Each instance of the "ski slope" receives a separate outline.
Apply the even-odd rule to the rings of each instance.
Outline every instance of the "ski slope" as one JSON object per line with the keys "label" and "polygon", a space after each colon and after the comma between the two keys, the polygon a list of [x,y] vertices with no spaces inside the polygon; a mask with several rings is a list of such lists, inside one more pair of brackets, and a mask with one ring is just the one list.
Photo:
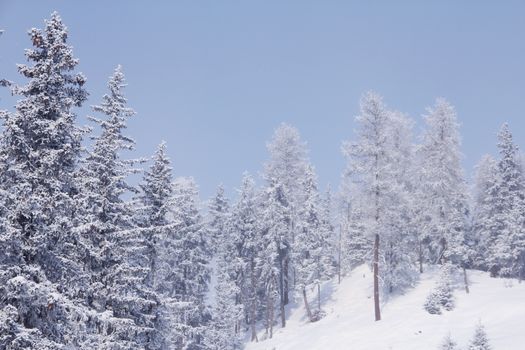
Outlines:
{"label": "ski slope", "polygon": [[[247,343],[246,350],[428,350],[437,349],[445,336],[450,332],[451,336],[458,344],[460,349],[466,349],[477,324],[481,321],[484,325],[494,350],[525,350],[525,283],[520,283],[516,280],[490,278],[487,273],[469,270],[470,294],[466,294],[465,289],[458,289],[454,292],[456,307],[451,311],[443,311],[443,315],[432,315],[427,313],[422,306],[438,275],[437,271],[424,273],[418,285],[403,295],[393,297],[382,306],[382,320],[378,322],[373,321],[372,274],[366,265],[357,268],[338,285],[336,280],[327,283],[322,287],[323,308],[327,315],[317,323],[308,323],[305,317],[305,312],[300,299],[288,309],[287,328],[276,328],[272,339],[264,339],[264,331],[259,332],[259,343]],[[310,300],[315,309],[315,295],[311,294]]]}

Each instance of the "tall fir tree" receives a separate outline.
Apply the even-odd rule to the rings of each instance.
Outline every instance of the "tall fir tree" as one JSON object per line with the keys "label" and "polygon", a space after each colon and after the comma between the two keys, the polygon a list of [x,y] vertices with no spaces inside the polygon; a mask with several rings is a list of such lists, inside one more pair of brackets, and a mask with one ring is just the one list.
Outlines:
{"label": "tall fir tree", "polygon": [[86,276],[79,261],[78,250],[79,239],[72,227],[74,212],[73,197],[77,191],[74,176],[75,168],[80,154],[83,131],[75,125],[74,107],[80,107],[88,95],[84,88],[85,78],[82,74],[74,72],[78,62],[67,42],[69,32],[55,11],[45,23],[45,30],[33,28],[28,32],[34,47],[25,51],[30,64],[18,64],[18,70],[28,81],[26,85],[12,85],[13,93],[20,97],[13,112],[3,114],[3,127],[0,149],[2,164],[0,184],[4,209],[1,245],[0,301],[9,321],[0,325],[0,333],[6,335],[2,340],[2,347],[14,349],[59,349],[65,346],[80,346],[86,337],[85,325],[81,320],[86,311],[82,306],[83,293],[87,287]]}
{"label": "tall fir tree", "polygon": [[165,270],[166,273],[159,273],[159,283],[167,283],[172,290],[172,294],[177,301],[177,324],[181,328],[175,330],[182,335],[178,347],[191,350],[205,348],[204,338],[210,317],[209,311],[205,302],[205,297],[208,291],[210,272],[209,264],[211,257],[209,246],[209,241],[203,219],[199,211],[198,189],[193,179],[189,178],[178,178],[174,184],[174,207],[173,217],[178,226],[175,232],[176,237],[172,240],[173,246],[165,250],[160,259],[166,261],[170,260],[172,265],[177,268],[173,271]]}
{"label": "tall fir tree", "polygon": [[241,186],[238,192],[238,198],[231,211],[230,232],[230,240],[235,248],[234,252],[236,257],[231,264],[237,268],[237,284],[239,287],[239,294],[238,299],[242,303],[244,312],[244,318],[249,327],[251,341],[257,341],[256,324],[259,314],[259,305],[258,292],[260,284],[260,274],[258,270],[259,252],[261,248],[260,229],[259,227],[257,195],[253,178],[247,172],[243,176]]}
{"label": "tall fir tree", "polygon": [[144,240],[143,265],[146,269],[147,274],[144,282],[148,288],[153,289],[158,296],[159,300],[158,310],[156,311],[155,328],[156,332],[150,341],[153,347],[161,349],[175,349],[182,336],[177,330],[181,329],[180,322],[176,317],[178,302],[173,293],[169,280],[161,277],[176,275],[177,267],[171,254],[171,249],[178,246],[178,238],[175,232],[180,224],[173,219],[173,211],[174,201],[173,196],[172,169],[170,160],[167,155],[166,143],[162,142],[158,147],[153,157],[153,162],[149,169],[144,172],[139,195],[136,200],[137,206],[135,213],[135,219],[140,229],[140,233]]}
{"label": "tall fir tree", "polygon": [[498,167],[499,176],[493,190],[495,195],[494,212],[492,218],[494,222],[494,235],[491,242],[489,257],[490,270],[493,275],[525,277],[525,198],[523,176],[518,156],[518,149],[513,140],[512,135],[507,124],[503,124],[498,136],[499,141],[498,146],[500,156]]}

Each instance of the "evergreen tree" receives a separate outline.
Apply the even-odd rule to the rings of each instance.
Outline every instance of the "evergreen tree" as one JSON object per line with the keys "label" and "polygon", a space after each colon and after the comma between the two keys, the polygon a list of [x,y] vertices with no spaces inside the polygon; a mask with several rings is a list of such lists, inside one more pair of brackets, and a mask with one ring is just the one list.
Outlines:
{"label": "evergreen tree", "polygon": [[474,182],[474,187],[472,223],[472,240],[469,245],[472,265],[485,270],[489,270],[489,262],[491,257],[490,252],[498,233],[498,228],[494,219],[496,211],[497,195],[496,186],[500,181],[497,161],[491,156],[485,155],[480,161],[476,168],[476,172]]}
{"label": "evergreen tree", "polygon": [[59,15],[55,11],[45,23],[45,30],[31,29],[29,34],[34,47],[25,51],[29,64],[18,65],[18,70],[28,81],[26,85],[13,85],[13,94],[20,96],[13,113],[2,113],[4,123],[0,147],[1,161],[0,182],[3,209],[0,268],[0,303],[7,319],[0,327],[3,347],[14,349],[60,349],[64,345],[79,346],[86,337],[85,325],[81,320],[86,312],[82,305],[83,294],[87,285],[78,254],[79,237],[74,232],[71,224],[74,213],[73,197],[76,191],[74,173],[81,149],[82,130],[75,125],[74,107],[80,107],[88,95],[84,88],[85,76],[74,71],[78,62],[67,42],[68,32]]}
{"label": "evergreen tree", "polygon": [[171,162],[166,153],[166,145],[163,141],[158,147],[153,158],[153,163],[148,171],[144,172],[143,180],[140,186],[141,192],[137,199],[138,208],[136,212],[135,219],[141,228],[140,233],[144,240],[143,263],[146,268],[147,274],[144,282],[148,288],[152,289],[158,294],[160,303],[155,322],[156,333],[151,340],[152,346],[162,349],[170,349],[175,348],[182,335],[175,331],[181,328],[175,315],[177,311],[177,302],[171,288],[167,286],[165,280],[159,281],[158,275],[167,276],[174,274],[177,270],[170,253],[170,249],[177,246],[178,240],[175,234],[178,227],[178,222],[174,222],[172,215],[173,209],[173,191]]}
{"label": "evergreen tree", "polygon": [[476,328],[474,336],[471,342],[470,342],[468,350],[488,350],[492,349],[489,342],[484,326],[480,323]]}
{"label": "evergreen tree", "polygon": [[207,292],[210,275],[209,263],[210,259],[209,241],[206,235],[206,229],[198,208],[198,192],[197,187],[193,179],[181,178],[174,183],[174,211],[173,215],[174,221],[178,224],[172,246],[166,245],[160,254],[159,260],[166,262],[175,267],[174,271],[167,269],[160,269],[158,279],[159,286],[166,289],[177,300],[176,325],[181,328],[174,330],[182,334],[181,341],[177,346],[186,349],[204,349],[204,337],[210,315],[205,303],[205,296]]}
{"label": "evergreen tree", "polygon": [[207,226],[211,242],[212,250],[220,246],[222,241],[229,238],[226,237],[228,229],[227,227],[229,218],[229,204],[225,195],[223,186],[222,185],[218,187],[216,195],[210,203],[208,213],[208,221]]}
{"label": "evergreen tree", "polygon": [[444,339],[440,346],[439,350],[458,350],[457,343],[452,339],[450,334],[448,334]]}
{"label": "evergreen tree", "polygon": [[500,154],[500,159],[498,163],[499,178],[493,189],[495,197],[493,218],[494,226],[493,236],[490,240],[490,248],[489,258],[490,270],[493,275],[525,277],[525,232],[524,228],[525,216],[524,187],[522,174],[518,156],[518,148],[514,143],[508,125],[504,123],[498,136],[499,140],[498,146]]}
{"label": "evergreen tree", "polygon": [[206,344],[209,349],[223,350],[233,350],[241,348],[241,333],[240,324],[243,318],[243,305],[239,302],[240,288],[237,282],[237,271],[238,260],[231,258],[232,253],[236,248],[229,243],[232,241],[224,240],[218,249],[217,268],[217,280],[215,302],[212,315],[213,316],[211,324],[207,331]]}
{"label": "evergreen tree", "polygon": [[239,295],[235,298],[242,303],[244,312],[244,318],[250,328],[250,337],[252,342],[257,340],[256,328],[259,312],[259,305],[258,292],[260,284],[260,274],[258,270],[259,252],[261,248],[261,243],[259,231],[258,211],[255,184],[250,174],[244,173],[238,199],[232,209],[231,215],[230,234],[230,244],[235,247],[235,257],[231,264],[232,268],[236,269],[236,283],[239,288]]}
{"label": "evergreen tree", "polygon": [[[318,192],[316,177],[312,166],[306,166],[303,184],[303,204],[299,210],[298,221],[298,228],[295,243],[293,248],[296,273],[296,289],[303,297],[309,320],[312,322],[316,320],[320,317],[320,284],[331,276],[332,272],[331,228],[327,203],[323,203]],[[311,309],[307,297],[307,288],[316,285],[318,292],[318,310],[315,316]]]}

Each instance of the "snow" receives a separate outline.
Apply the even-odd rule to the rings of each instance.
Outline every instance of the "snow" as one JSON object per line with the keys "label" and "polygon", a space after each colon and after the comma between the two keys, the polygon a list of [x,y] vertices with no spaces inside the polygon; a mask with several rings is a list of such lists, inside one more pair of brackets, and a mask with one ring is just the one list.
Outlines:
{"label": "snow", "polygon": [[[468,271],[470,286],[470,294],[466,294],[465,289],[456,289],[454,293],[456,308],[451,311],[444,311],[442,315],[430,315],[423,308],[423,304],[428,294],[435,284],[439,273],[437,269],[423,274],[419,283],[405,294],[393,297],[382,306],[382,320],[378,322],[373,321],[372,274],[368,267],[363,265],[357,268],[338,285],[336,280],[327,282],[323,287],[322,297],[326,317],[315,323],[308,323],[299,299],[290,309],[286,328],[276,329],[273,339],[268,339],[255,343],[247,343],[246,350],[294,350],[305,349],[400,350],[437,349],[449,332],[453,340],[457,342],[460,348],[466,348],[473,336],[477,325],[481,322],[484,326],[493,349],[498,350],[522,349],[525,342],[525,333],[523,329],[523,319],[525,315],[525,284],[511,279],[490,278],[487,273],[476,271]],[[259,339],[264,339],[264,330],[259,335]]]}

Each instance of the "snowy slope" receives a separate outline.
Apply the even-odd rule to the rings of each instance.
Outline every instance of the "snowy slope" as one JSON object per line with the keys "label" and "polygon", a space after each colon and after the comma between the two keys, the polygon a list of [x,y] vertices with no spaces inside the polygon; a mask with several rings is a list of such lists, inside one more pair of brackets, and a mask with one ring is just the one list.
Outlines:
{"label": "snowy slope", "polygon": [[[374,323],[371,282],[372,278],[370,270],[364,265],[355,270],[338,285],[335,281],[327,283],[323,288],[324,309],[327,313],[326,317],[316,323],[310,324],[306,322],[304,309],[299,302],[290,308],[287,328],[275,330],[273,339],[262,340],[258,343],[249,343],[245,348],[249,350],[303,350],[307,349],[330,350],[348,349],[355,350],[435,350],[449,332],[461,349],[465,348],[473,335],[476,325],[481,321],[484,325],[494,350],[518,350],[525,349],[525,283],[520,284],[515,280],[498,279],[490,278],[485,272],[469,271],[469,278],[471,285],[470,294],[466,294],[464,289],[456,289],[455,294],[456,308],[452,311],[446,311],[441,315],[429,315],[422,307],[425,299],[435,282],[437,272],[425,273],[416,287],[405,294],[391,298],[382,308],[382,321]],[[261,331],[260,339],[265,337]]]}

